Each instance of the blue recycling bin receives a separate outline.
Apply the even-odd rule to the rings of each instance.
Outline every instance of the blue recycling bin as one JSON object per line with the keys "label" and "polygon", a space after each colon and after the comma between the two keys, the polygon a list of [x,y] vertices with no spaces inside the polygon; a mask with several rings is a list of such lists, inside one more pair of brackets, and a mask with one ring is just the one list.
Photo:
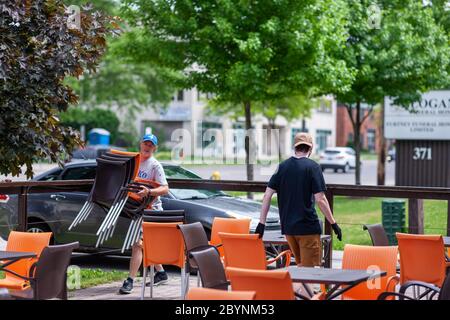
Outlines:
{"label": "blue recycling bin", "polygon": [[98,145],[100,144],[105,145],[109,145],[110,143],[110,132],[104,129],[100,128],[94,128],[89,131],[88,138],[88,140],[90,145]]}

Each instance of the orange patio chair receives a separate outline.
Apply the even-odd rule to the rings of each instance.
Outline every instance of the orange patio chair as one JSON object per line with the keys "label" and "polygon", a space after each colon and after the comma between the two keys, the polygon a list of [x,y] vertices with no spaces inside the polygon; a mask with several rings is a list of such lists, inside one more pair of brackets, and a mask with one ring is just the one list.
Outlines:
{"label": "orange patio chair", "polygon": [[397,246],[365,246],[345,244],[342,265],[342,269],[365,270],[369,270],[386,271],[387,275],[383,277],[370,280],[355,287],[346,292],[342,295],[342,299],[347,300],[376,300],[381,293],[387,291],[395,291],[395,286],[399,283],[399,279],[396,273],[396,268],[398,256],[398,250]]}
{"label": "orange patio chair", "polygon": [[143,230],[143,266],[144,270],[141,294],[141,299],[144,299],[146,284],[147,269],[150,267],[150,297],[153,298],[153,290],[154,268],[154,264],[161,264],[178,266],[181,270],[181,296],[184,297],[187,287],[188,278],[185,271],[185,252],[184,241],[181,233],[177,226],[180,222],[167,223],[143,222],[142,226]]}
{"label": "orange patio chair", "polygon": [[251,219],[245,219],[225,218],[215,217],[212,224],[210,244],[214,246],[218,247],[219,253],[221,258],[224,259],[224,251],[221,246],[222,242],[219,236],[219,232],[233,233],[240,234],[250,234],[250,227]]}
{"label": "orange patio chair", "polygon": [[268,265],[280,259],[284,256],[286,257],[286,261],[285,265],[286,267],[290,265],[291,257],[291,251],[287,250],[280,253],[277,257],[267,260],[266,259],[266,254],[264,245],[262,239],[260,239],[258,234],[236,234],[219,232],[219,235],[222,241],[225,255],[225,266],[228,267],[244,268],[251,269],[266,270]]}
{"label": "orange patio chair", "polygon": [[294,290],[289,272],[286,270],[257,270],[227,267],[226,270],[231,283],[232,291],[255,291],[256,293],[255,300],[295,300]]}
{"label": "orange patio chair", "polygon": [[189,290],[186,296],[186,300],[254,300],[256,293],[253,291],[228,291],[216,289],[204,288],[193,288]]}
{"label": "orange patio chair", "polygon": [[[36,254],[38,258],[27,259],[23,259],[9,265],[6,269],[25,277],[30,277],[30,270],[32,266],[38,259],[43,249],[49,245],[52,234],[51,232],[34,233],[11,231],[8,238],[6,249],[7,251],[28,252],[32,252]],[[29,281],[23,279],[9,272],[5,272],[5,278],[0,279],[0,288],[4,288],[18,290],[22,290],[27,289],[30,285]]]}
{"label": "orange patio chair", "polygon": [[450,266],[450,262],[446,262],[444,242],[441,235],[423,235],[396,233],[400,255],[400,281],[402,285],[406,282],[411,281],[420,281],[432,284],[441,287],[444,281],[446,274],[446,269]]}

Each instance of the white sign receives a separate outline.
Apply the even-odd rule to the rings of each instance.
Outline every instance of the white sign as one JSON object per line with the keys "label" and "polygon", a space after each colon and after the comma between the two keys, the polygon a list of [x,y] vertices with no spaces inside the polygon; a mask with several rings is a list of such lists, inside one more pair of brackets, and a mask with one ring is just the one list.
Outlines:
{"label": "white sign", "polygon": [[431,91],[422,95],[421,100],[412,104],[407,108],[394,105],[392,99],[388,97],[385,98],[385,137],[389,139],[412,140],[450,140],[450,91]]}

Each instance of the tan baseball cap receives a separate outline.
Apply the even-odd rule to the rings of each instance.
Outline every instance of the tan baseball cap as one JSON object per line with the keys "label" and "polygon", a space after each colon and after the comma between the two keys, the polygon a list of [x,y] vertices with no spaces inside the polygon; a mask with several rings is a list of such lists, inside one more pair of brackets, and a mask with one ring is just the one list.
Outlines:
{"label": "tan baseball cap", "polygon": [[303,144],[307,145],[312,148],[313,146],[313,140],[310,134],[309,134],[305,132],[300,132],[296,134],[294,140],[294,147],[296,147],[301,144]]}

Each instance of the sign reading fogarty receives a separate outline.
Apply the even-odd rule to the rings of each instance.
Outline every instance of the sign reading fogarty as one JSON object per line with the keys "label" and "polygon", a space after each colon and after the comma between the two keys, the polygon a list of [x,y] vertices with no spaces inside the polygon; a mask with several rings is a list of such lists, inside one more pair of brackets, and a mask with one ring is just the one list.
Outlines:
{"label": "sign reading fogarty", "polygon": [[424,93],[420,101],[413,103],[407,108],[395,105],[390,97],[385,97],[385,137],[389,139],[418,140],[450,140],[450,90],[437,90]]}

